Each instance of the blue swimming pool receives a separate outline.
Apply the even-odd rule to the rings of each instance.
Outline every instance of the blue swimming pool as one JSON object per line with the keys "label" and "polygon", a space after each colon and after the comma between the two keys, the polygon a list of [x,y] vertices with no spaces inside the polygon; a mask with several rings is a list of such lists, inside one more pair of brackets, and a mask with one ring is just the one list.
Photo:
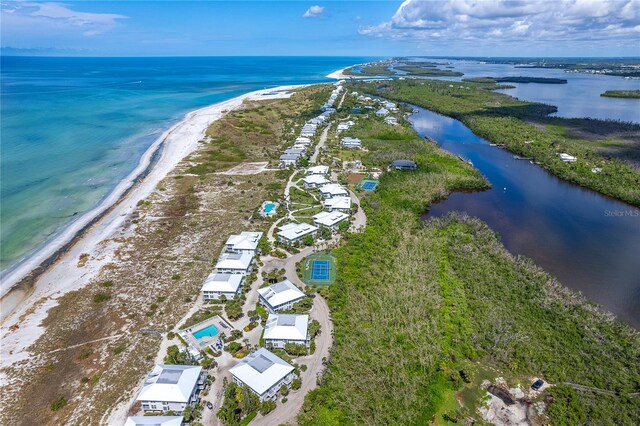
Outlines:
{"label": "blue swimming pool", "polygon": [[263,210],[265,213],[269,213],[275,208],[275,204],[273,203],[266,203],[264,206]]}
{"label": "blue swimming pool", "polygon": [[204,337],[213,337],[217,335],[218,335],[219,331],[217,327],[213,325],[210,325],[191,334],[197,339],[200,339]]}

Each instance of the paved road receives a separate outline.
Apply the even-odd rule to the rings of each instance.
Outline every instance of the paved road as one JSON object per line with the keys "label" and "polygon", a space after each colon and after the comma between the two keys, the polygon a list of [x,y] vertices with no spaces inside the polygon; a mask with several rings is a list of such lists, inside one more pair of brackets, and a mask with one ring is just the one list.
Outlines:
{"label": "paved road", "polygon": [[330,127],[331,129],[332,123],[329,123],[323,131],[320,137],[320,139],[318,143],[315,148],[314,152],[309,160],[310,164],[314,164],[317,162],[317,158],[320,152],[321,148],[325,145],[327,138]]}
{"label": "paved road", "polygon": [[351,226],[351,230],[355,232],[362,232],[366,226],[367,220],[366,216],[363,209],[360,205],[360,201],[356,195],[353,191],[349,190],[350,195],[352,202],[357,206],[357,210],[353,217],[352,225]]}
{"label": "paved road", "polygon": [[259,415],[249,424],[259,426],[273,426],[289,422],[294,423],[298,413],[302,406],[306,394],[317,387],[317,383],[316,379],[321,375],[324,369],[323,358],[328,358],[330,349],[333,343],[333,326],[330,316],[329,309],[325,300],[318,295],[316,295],[311,313],[311,318],[319,320],[321,327],[321,332],[316,338],[316,350],[314,354],[309,356],[299,357],[294,361],[307,365],[307,371],[301,372],[302,386],[298,391],[291,391],[288,397],[288,401],[285,403],[278,402],[277,408],[266,416]]}

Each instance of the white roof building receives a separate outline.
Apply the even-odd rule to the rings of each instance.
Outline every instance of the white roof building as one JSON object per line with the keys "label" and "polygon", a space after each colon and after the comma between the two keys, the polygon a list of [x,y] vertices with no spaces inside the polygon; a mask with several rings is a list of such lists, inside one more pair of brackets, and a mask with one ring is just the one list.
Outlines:
{"label": "white roof building", "polygon": [[182,365],[167,365],[162,364],[156,365],[145,381],[143,388],[137,398],[141,403],[144,411],[166,411],[170,410],[178,412],[182,412],[187,405],[195,405],[198,399],[197,396],[198,391],[204,386],[204,378],[202,372],[202,367],[198,366]]}
{"label": "white roof building", "polygon": [[231,235],[225,243],[225,249],[227,252],[236,253],[248,252],[251,254],[255,254],[258,248],[259,240],[263,237],[263,232],[255,231],[245,231],[237,235]]}
{"label": "white roof building", "polygon": [[270,314],[266,322],[263,336],[265,343],[271,347],[284,348],[285,343],[290,343],[303,344],[308,347],[310,340],[308,333],[309,315],[277,314]]}
{"label": "white roof building", "polygon": [[336,229],[338,224],[343,221],[348,220],[349,216],[348,214],[338,211],[326,212],[328,211],[323,211],[313,216],[314,223],[318,226],[322,226],[333,229]]}
{"label": "white roof building", "polygon": [[293,379],[293,375],[294,367],[266,349],[262,348],[257,351],[248,355],[229,370],[233,378],[234,382],[241,386],[246,385],[259,396],[261,400],[272,399],[277,395],[279,387],[283,385],[289,385]]}
{"label": "white roof building", "polygon": [[329,198],[323,201],[324,209],[330,212],[333,211],[339,211],[346,212],[350,211],[351,207],[351,197],[338,196],[340,197]]}
{"label": "white roof building", "polygon": [[314,166],[307,168],[306,174],[309,175],[327,175],[329,171],[329,167],[324,165],[317,165],[319,166]]}
{"label": "white roof building", "polygon": [[381,108],[374,113],[379,116],[384,116],[388,115],[389,111],[385,108]]}
{"label": "white roof building", "polygon": [[322,175],[318,174],[312,174],[314,175],[309,175],[303,178],[303,183],[305,187],[317,187],[325,185],[331,182]]}
{"label": "white roof building", "polygon": [[222,253],[219,258],[215,268],[218,273],[244,274],[248,274],[251,269],[253,261],[253,255],[244,251],[243,253]]}
{"label": "white roof building", "polygon": [[311,137],[315,135],[315,130],[307,129],[303,129],[302,131],[301,129],[300,136],[303,137]]}
{"label": "white roof building", "polygon": [[301,239],[307,235],[315,235],[318,229],[317,227],[306,223],[288,223],[278,228],[278,237],[281,242],[288,243],[293,243]]}
{"label": "white roof building", "polygon": [[359,138],[346,137],[342,138],[341,143],[342,147],[347,148],[361,148],[362,144],[362,142]]}
{"label": "white roof building", "polygon": [[226,299],[233,298],[237,295],[245,276],[241,274],[224,274],[212,272],[205,280],[201,289],[205,300],[219,299],[221,295],[225,295]]}
{"label": "white roof building", "polygon": [[318,189],[323,198],[331,198],[341,196],[349,196],[348,192],[345,188],[338,184],[332,183],[323,186]]}
{"label": "white roof building", "polygon": [[183,422],[183,416],[131,416],[127,418],[124,426],[181,426]]}
{"label": "white roof building", "polygon": [[305,297],[305,294],[295,286],[292,282],[287,279],[267,287],[265,287],[258,289],[259,297],[261,302],[267,309],[270,313],[274,313],[279,310],[292,308],[293,304],[301,300]]}
{"label": "white roof building", "polygon": [[300,155],[288,154],[284,154],[280,156],[280,165],[283,167],[287,167],[293,165],[295,165],[298,160],[300,157]]}
{"label": "white roof building", "polygon": [[393,125],[398,125],[397,119],[395,117],[389,116],[387,117],[384,118],[385,123]]}
{"label": "white roof building", "polygon": [[570,155],[565,153],[560,153],[562,154],[559,154],[561,160],[565,162],[569,162],[572,163],[577,161],[577,157],[573,156]]}
{"label": "white roof building", "polygon": [[311,144],[311,140],[307,137],[297,137],[295,141],[293,142],[296,144],[307,145]]}

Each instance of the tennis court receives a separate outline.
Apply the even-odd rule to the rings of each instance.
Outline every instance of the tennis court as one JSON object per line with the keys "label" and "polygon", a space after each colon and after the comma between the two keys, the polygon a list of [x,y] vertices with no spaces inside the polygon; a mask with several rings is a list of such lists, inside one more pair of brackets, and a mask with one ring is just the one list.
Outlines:
{"label": "tennis court", "polygon": [[360,189],[367,191],[372,191],[377,187],[378,183],[378,181],[369,179],[363,179],[358,183],[357,187]]}
{"label": "tennis court", "polygon": [[335,259],[330,254],[324,253],[318,253],[308,257],[305,263],[304,274],[304,283],[311,285],[329,285],[335,282],[336,274]]}

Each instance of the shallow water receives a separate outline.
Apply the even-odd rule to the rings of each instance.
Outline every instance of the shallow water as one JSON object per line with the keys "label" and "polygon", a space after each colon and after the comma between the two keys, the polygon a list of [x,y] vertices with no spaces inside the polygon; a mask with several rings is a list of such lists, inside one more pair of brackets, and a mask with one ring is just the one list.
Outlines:
{"label": "shallow water", "polygon": [[570,288],[581,292],[587,297],[636,327],[640,327],[640,217],[640,210],[575,185],[559,180],[541,168],[526,161],[513,159],[513,154],[497,147],[492,147],[487,141],[476,136],[460,122],[417,107],[418,112],[411,116],[410,120],[419,135],[430,137],[446,150],[471,161],[492,184],[492,189],[481,192],[452,194],[445,200],[432,206],[427,217],[443,215],[451,211],[463,211],[484,221],[501,236],[502,241],[510,252],[527,256]]}
{"label": "shallow water", "polygon": [[0,269],[4,270],[19,261],[62,229],[71,221],[96,205],[127,175],[133,170],[142,154],[161,133],[181,119],[186,112],[254,90],[286,84],[314,83],[328,81],[325,74],[351,64],[368,61],[373,58],[326,57],[318,58],[259,58],[217,57],[207,58],[69,58],[3,57],[1,75],[1,118],[0,201],[2,205],[0,216]]}

